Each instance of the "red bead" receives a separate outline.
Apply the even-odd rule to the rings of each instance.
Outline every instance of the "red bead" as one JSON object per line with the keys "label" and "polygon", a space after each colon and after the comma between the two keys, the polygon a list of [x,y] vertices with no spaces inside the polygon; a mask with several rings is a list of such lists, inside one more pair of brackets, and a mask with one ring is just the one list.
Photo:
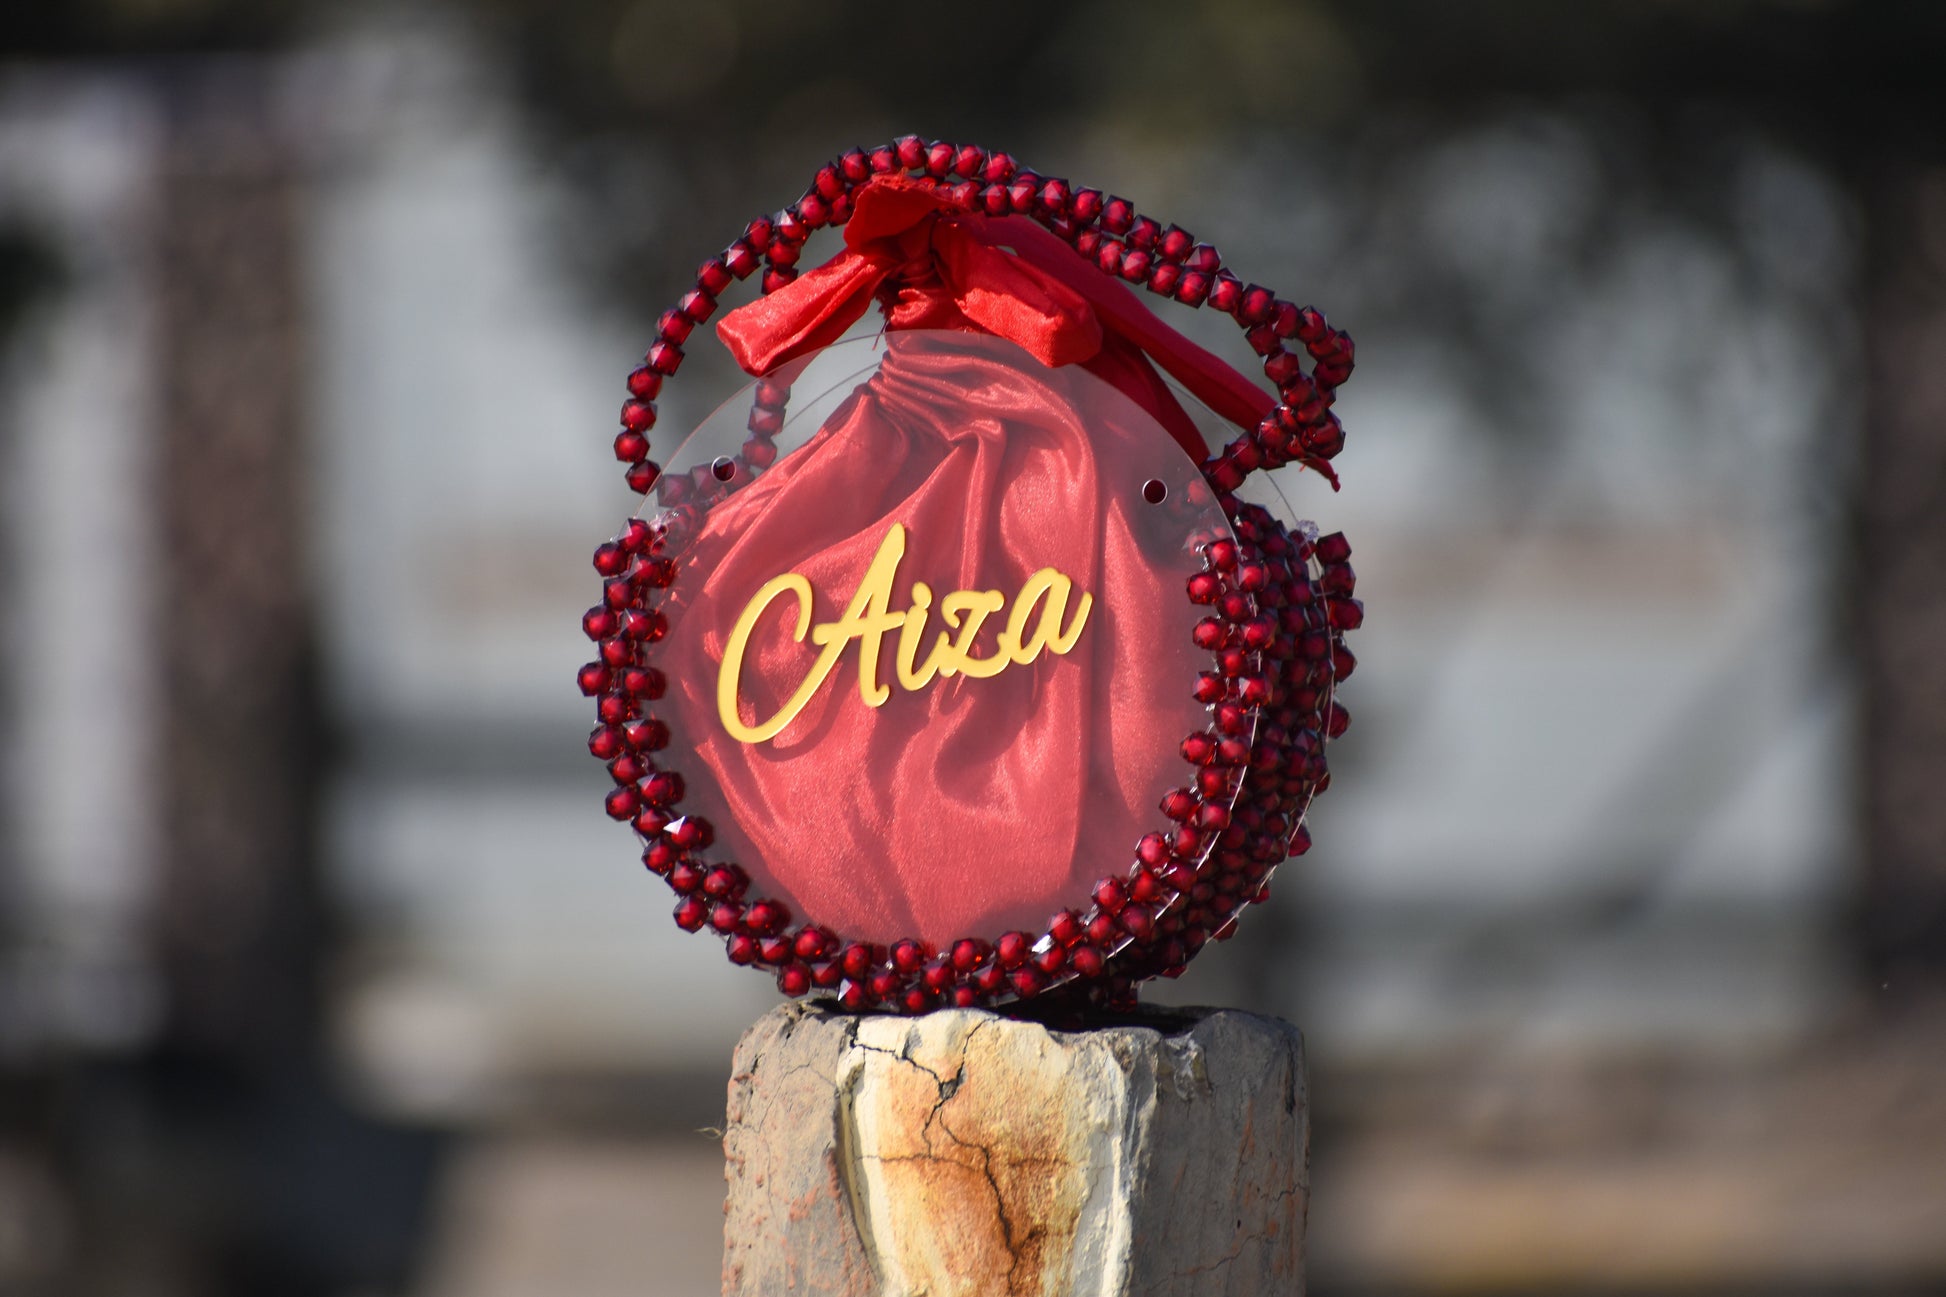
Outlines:
{"label": "red bead", "polygon": [[734,279],[721,255],[709,259],[699,267],[697,278],[698,287],[704,292],[713,296],[718,296],[727,289]]}
{"label": "red bead", "polygon": [[1158,876],[1148,869],[1138,869],[1132,874],[1128,887],[1128,894],[1131,901],[1146,904],[1162,899],[1164,892]]}
{"label": "red bead", "polygon": [[949,958],[940,957],[928,962],[922,971],[921,982],[928,989],[936,993],[943,992],[956,981],[956,973]]}
{"label": "red bead", "polygon": [[642,781],[641,792],[646,800],[660,806],[670,806],[681,801],[686,791],[682,775],[673,771],[656,771]]}
{"label": "red bead", "polygon": [[983,997],[977,988],[963,985],[953,987],[951,994],[951,999],[954,1006],[960,1008],[971,1008],[979,1005]]}
{"label": "red bead", "polygon": [[887,174],[898,169],[898,155],[896,149],[889,146],[882,146],[870,152],[869,163],[873,174]]}
{"label": "red bead", "polygon": [[1176,286],[1175,295],[1178,301],[1191,306],[1200,306],[1206,299],[1211,289],[1211,278],[1203,272],[1194,270],[1185,270]]}
{"label": "red bead", "polygon": [[[737,931],[743,918],[743,907],[733,902],[721,901],[711,907],[709,917],[710,926],[720,933],[728,934]],[[704,887],[707,888],[707,878]]]}
{"label": "red bead", "polygon": [[1252,284],[1242,289],[1238,314],[1243,322],[1250,325],[1259,325],[1271,320],[1276,301],[1274,293],[1260,285]]}
{"label": "red bead", "polygon": [[866,180],[872,173],[869,155],[859,148],[853,148],[842,154],[838,161],[838,167],[846,181],[855,184]]}
{"label": "red bead", "polygon": [[694,328],[694,321],[673,308],[662,313],[658,318],[656,330],[657,335],[661,340],[678,345],[687,340]]}
{"label": "red bead", "polygon": [[615,633],[619,625],[619,619],[613,610],[598,605],[589,609],[584,615],[582,622],[584,633],[591,639],[598,640],[607,638]]}
{"label": "red bead", "polygon": [[653,488],[660,477],[660,467],[652,461],[645,459],[631,465],[626,474],[627,486],[637,494],[646,494]]}
{"label": "red bead", "polygon": [[1168,838],[1160,833],[1152,832],[1147,834],[1138,842],[1136,852],[1137,858],[1145,864],[1153,866],[1160,866],[1169,860],[1171,852]]}
{"label": "red bead", "polygon": [[702,892],[713,899],[722,900],[733,900],[741,896],[747,887],[748,879],[744,871],[734,865],[719,865],[707,870],[702,885]]}
{"label": "red bead", "polygon": [[828,201],[833,200],[846,191],[845,178],[836,165],[827,163],[818,170],[814,179],[813,188],[820,197]]}
{"label": "red bead", "polygon": [[797,274],[795,269],[785,266],[779,266],[767,270],[762,278],[761,290],[765,295],[774,292],[795,281]]}
{"label": "red bead", "polygon": [[936,141],[927,147],[924,162],[925,170],[935,178],[944,179],[951,173],[958,155],[957,145],[942,141]]}
{"label": "red bead", "polygon": [[699,892],[705,874],[704,870],[693,862],[681,861],[669,869],[667,876],[670,886],[680,894],[691,895]]}
{"label": "red bead", "polygon": [[1111,233],[1118,235],[1127,233],[1133,225],[1135,214],[1133,206],[1126,200],[1119,197],[1109,197],[1102,207],[1100,219],[1102,226]]}
{"label": "red bead", "polygon": [[668,837],[680,850],[695,851],[706,849],[714,840],[713,828],[707,819],[691,815],[677,819],[668,826]]}
{"label": "red bead", "polygon": [[1194,793],[1187,789],[1177,789],[1165,794],[1160,803],[1160,809],[1168,818],[1180,821],[1189,819],[1194,813],[1198,803]]}
{"label": "red bead", "polygon": [[966,938],[956,942],[952,948],[951,958],[955,969],[963,973],[971,972],[985,961],[989,952],[985,943],[976,939]]}
{"label": "red bead", "polygon": [[701,929],[708,920],[710,907],[702,899],[691,896],[679,901],[674,911],[675,923],[684,930],[693,932]]}
{"label": "red bead", "polygon": [[1320,562],[1327,565],[1345,563],[1351,556],[1351,547],[1343,532],[1334,532],[1319,538],[1315,546],[1315,552]]}
{"label": "red bead", "polygon": [[1069,962],[1077,975],[1085,979],[1092,979],[1100,975],[1105,965],[1105,960],[1100,950],[1094,946],[1085,944],[1076,946],[1069,951]]}
{"label": "red bead", "polygon": [[666,724],[654,717],[631,721],[621,729],[630,748],[639,751],[656,751],[667,745],[669,735]]}
{"label": "red bead", "polygon": [[1280,390],[1303,376],[1300,359],[1294,354],[1280,348],[1268,354],[1263,367],[1267,379]]}
{"label": "red bead", "polygon": [[625,697],[612,693],[603,695],[598,702],[597,715],[604,724],[619,725],[630,718],[633,713],[633,703]]}
{"label": "red bead", "polygon": [[1241,282],[1226,272],[1219,272],[1212,284],[1209,297],[1210,304],[1217,309],[1226,313],[1235,313],[1240,307],[1243,291]]}
{"label": "red bead", "polygon": [[1100,190],[1086,187],[1075,190],[1069,205],[1069,214],[1071,219],[1081,225],[1092,224],[1100,218],[1104,204],[1104,196]]}
{"label": "red bead", "polygon": [[1014,970],[1009,979],[1016,994],[1023,999],[1036,997],[1048,984],[1048,977],[1037,968],[1030,966],[1026,966]]}
{"label": "red bead", "polygon": [[1000,993],[1007,984],[1008,976],[1006,968],[996,961],[982,966],[972,977],[973,985],[983,994],[989,996]]}
{"label": "red bead", "polygon": [[1223,697],[1226,689],[1223,679],[1215,673],[1200,673],[1193,691],[1193,696],[1197,702],[1205,704],[1215,703]]}
{"label": "red bead", "polygon": [[1100,240],[1096,250],[1096,261],[1099,268],[1105,273],[1113,275],[1119,274],[1125,250],[1124,245],[1115,239],[1106,237]]}
{"label": "red bead", "polygon": [[596,696],[607,688],[610,678],[610,670],[603,663],[591,662],[581,667],[577,674],[577,684],[584,696]]}
{"label": "red bead", "polygon": [[1363,622],[1363,602],[1354,598],[1332,599],[1329,604],[1329,618],[1331,625],[1341,631],[1356,630]]}
{"label": "red bead", "polygon": [[952,168],[953,173],[968,181],[976,181],[982,179],[981,174],[986,162],[986,153],[975,145],[963,145],[957,152]]}
{"label": "red bead", "polygon": [[1179,262],[1187,256],[1195,241],[1192,235],[1179,227],[1172,224],[1164,230],[1157,242],[1157,250],[1163,259],[1170,262]]}
{"label": "red bead", "polygon": [[1154,917],[1146,907],[1138,905],[1129,905],[1117,917],[1121,928],[1138,941],[1144,941],[1154,934],[1155,927]]}
{"label": "red bead", "polygon": [[629,519],[625,525],[622,533],[617,539],[617,543],[626,551],[632,554],[642,552],[650,548],[653,537],[653,532],[648,521],[639,517]]}
{"label": "red bead", "polygon": [[811,985],[809,969],[800,964],[791,964],[778,973],[777,984],[782,993],[793,998],[802,996],[807,993]]}
{"label": "red bead", "polygon": [[1326,731],[1329,738],[1336,739],[1342,736],[1348,727],[1350,718],[1348,711],[1342,704],[1334,700],[1330,707]]}
{"label": "red bead", "polygon": [[978,178],[990,184],[1003,185],[1013,178],[1016,167],[1015,160],[1009,155],[1003,152],[994,152],[989,154],[979,174]]}
{"label": "red bead", "polygon": [[1009,969],[1018,968],[1028,957],[1032,946],[1025,932],[1013,931],[1000,936],[996,949],[999,967]]}
{"label": "red bead", "polygon": [[646,362],[650,368],[666,376],[675,374],[681,365],[684,353],[679,345],[665,341],[659,341],[652,345],[647,354]]}
{"label": "red bead", "polygon": [[899,166],[907,170],[917,170],[923,168],[926,160],[926,144],[917,135],[908,135],[897,138],[893,144]]}
{"label": "red bead", "polygon": [[1124,280],[1134,283],[1139,283],[1147,280],[1153,264],[1153,257],[1150,252],[1138,249],[1129,249],[1122,258],[1119,273]]}
{"label": "red bead", "polygon": [[1221,647],[1226,643],[1229,633],[1227,627],[1220,621],[1214,618],[1205,618],[1197,623],[1192,631],[1192,639],[1197,646],[1206,650],[1213,650]]}
{"label": "red bead", "polygon": [[1080,916],[1074,910],[1062,910],[1053,916],[1048,927],[1048,932],[1055,942],[1063,946],[1071,944],[1082,936],[1084,929]]}
{"label": "red bead", "polygon": [[789,209],[798,216],[808,231],[822,228],[830,219],[830,206],[822,197],[814,193],[808,193]]}
{"label": "red bead", "polygon": [[605,797],[604,808],[609,817],[616,820],[627,820],[633,816],[638,804],[638,796],[633,786],[625,786],[612,789]]}
{"label": "red bead", "polygon": [[618,637],[614,637],[600,641],[600,655],[603,662],[612,668],[626,667],[632,663],[634,650],[632,643]]}
{"label": "red bead", "polygon": [[626,638],[652,642],[659,640],[666,633],[667,625],[666,618],[659,612],[645,609],[631,608],[621,613],[621,632]]}
{"label": "red bead", "polygon": [[616,436],[614,443],[614,452],[617,460],[626,463],[639,463],[647,459],[650,447],[648,439],[640,433],[631,431],[625,429]]}
{"label": "red bead", "polygon": [[1156,265],[1149,275],[1147,286],[1149,291],[1166,297],[1172,295],[1176,292],[1182,273],[1181,268],[1173,263],[1161,262]]}
{"label": "red bead", "polygon": [[869,947],[860,943],[853,943],[846,947],[839,961],[845,975],[854,980],[861,980],[872,968],[874,961]]}
{"label": "red bead", "polygon": [[918,971],[925,961],[925,950],[918,942],[907,939],[894,944],[891,951],[892,965],[901,973],[910,974]]}
{"label": "red bead", "polygon": [[1093,898],[1103,911],[1116,914],[1127,902],[1127,889],[1120,879],[1109,877],[1098,881],[1093,892]]}
{"label": "red bead", "polygon": [[1072,191],[1067,181],[1059,178],[1048,179],[1041,187],[1038,196],[1038,202],[1042,211],[1055,215],[1064,215],[1072,196]]}
{"label": "red bead", "polygon": [[762,933],[774,933],[788,925],[790,917],[788,909],[778,902],[766,900],[760,900],[749,907],[745,917],[746,924],[751,931]]}
{"label": "red bead", "polygon": [[723,255],[724,262],[734,277],[739,280],[747,278],[761,262],[755,247],[750,243],[740,239],[731,244]]}
{"label": "red bead", "polygon": [[1194,246],[1186,257],[1184,263],[1187,269],[1201,272],[1212,277],[1221,269],[1221,255],[1211,244],[1199,243]]}
{"label": "red bead", "polygon": [[1161,227],[1157,222],[1146,216],[1140,216],[1134,222],[1128,232],[1126,241],[1130,247],[1145,251],[1153,251],[1161,232]]}
{"label": "red bead", "polygon": [[1067,961],[1067,952],[1065,947],[1059,944],[1054,944],[1036,954],[1032,962],[1034,967],[1051,977],[1058,975],[1065,968]]}
{"label": "red bead", "polygon": [[630,372],[627,382],[627,387],[632,396],[643,399],[650,399],[659,394],[663,381],[662,375],[644,365]]}
{"label": "red bead", "polygon": [[1103,947],[1112,947],[1120,944],[1121,933],[1114,916],[1104,912],[1096,914],[1090,921],[1087,930],[1088,940],[1095,945]]}
{"label": "red bead", "polygon": [[704,323],[713,315],[717,307],[716,297],[699,289],[688,292],[680,298],[676,309],[686,318],[696,324]]}
{"label": "red bead", "polygon": [[1184,739],[1180,747],[1181,756],[1187,761],[1198,766],[1209,764],[1215,755],[1217,744],[1215,736],[1205,733],[1196,733]]}

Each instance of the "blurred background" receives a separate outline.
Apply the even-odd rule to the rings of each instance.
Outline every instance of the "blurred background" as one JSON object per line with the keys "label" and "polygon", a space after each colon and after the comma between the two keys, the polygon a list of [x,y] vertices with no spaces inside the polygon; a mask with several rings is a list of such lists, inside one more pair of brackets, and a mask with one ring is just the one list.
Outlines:
{"label": "blurred background", "polygon": [[[456,0],[403,6],[302,0],[28,0],[0,19],[0,1294],[679,1297],[717,1290],[723,1088],[733,1041],[775,992],[669,924],[666,891],[635,866],[628,834],[594,811],[606,777],[584,756],[578,617],[595,590],[585,556],[634,507],[608,452],[622,379],[697,262],[845,148],[910,132],[1008,149],[1039,168],[1117,191],[1215,241],[1246,275],[1322,307],[1359,342],[1340,497],[1304,477],[1284,485],[1300,512],[1350,534],[1370,614],[1314,852],[1279,877],[1274,901],[1158,997],[1271,1011],[1306,1029],[1314,1076],[1313,1290],[1316,1294],[1925,1294],[1946,1292],[1946,76],[1946,8],[1932,3],[1160,3],[817,4],[801,0]],[[737,383],[701,348],[662,425],[690,427]],[[1170,320],[1243,361],[1228,324],[1179,310]]]}

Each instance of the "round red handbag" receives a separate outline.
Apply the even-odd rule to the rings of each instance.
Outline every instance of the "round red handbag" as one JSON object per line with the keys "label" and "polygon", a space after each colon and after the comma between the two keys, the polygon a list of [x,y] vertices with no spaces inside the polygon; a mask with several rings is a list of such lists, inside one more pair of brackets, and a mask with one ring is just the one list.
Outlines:
{"label": "round red handbag", "polygon": [[[598,713],[588,746],[614,779],[604,807],[640,836],[643,863],[675,890],[678,926],[718,933],[732,962],[768,969],[786,995],[831,994],[847,1007],[915,1011],[1057,995],[1079,1006],[1126,1007],[1142,979],[1174,975],[1267,891],[1276,864],[1309,848],[1304,813],[1329,780],[1324,749],[1348,722],[1334,689],[1356,664],[1342,638],[1363,620],[1345,537],[1290,522],[1262,471],[1295,462],[1328,478],[1344,435],[1331,405],[1352,367],[1352,342],[1319,314],[1235,277],[1212,247],[1096,191],[1033,172],[1002,153],[908,137],[828,163],[791,207],[749,223],[659,322],[657,339],[629,380],[615,451],[644,507],[593,556],[604,594],[582,622],[599,655],[578,674]],[[761,271],[762,297],[721,317],[716,333],[753,382],[657,465],[649,457],[658,396],[730,286]],[[1132,288],[1235,317],[1276,395],[1164,325]],[[843,250],[800,274],[805,241],[822,226],[843,226]],[[1198,419],[1234,425],[1221,452],[1210,455]],[[855,328],[876,307],[883,321],[876,335]]]}

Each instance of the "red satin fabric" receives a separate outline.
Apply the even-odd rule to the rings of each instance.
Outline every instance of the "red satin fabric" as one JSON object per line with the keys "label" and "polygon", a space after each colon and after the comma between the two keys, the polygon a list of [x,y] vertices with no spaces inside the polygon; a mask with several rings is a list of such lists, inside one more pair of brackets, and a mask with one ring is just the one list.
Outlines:
{"label": "red satin fabric", "polygon": [[[751,870],[754,889],[851,938],[887,942],[911,935],[934,944],[1042,925],[1056,908],[1082,904],[1096,877],[1122,868],[1137,837],[1162,823],[1156,801],[1183,776],[1176,746],[1199,719],[1188,694],[1198,665],[1181,586],[1193,564],[1178,545],[1157,546],[1138,484],[1176,452],[1157,424],[1202,459],[1202,440],[1147,360],[1152,355],[1215,409],[1253,419],[1270,401],[1238,374],[1169,331],[1138,301],[1031,224],[956,213],[933,192],[890,179],[862,190],[840,256],[724,320],[718,329],[746,370],[763,374],[835,340],[878,299],[890,318],[884,361],[807,444],[709,513],[685,560],[680,609],[663,650],[671,690],[661,709],[694,758],[688,809],[717,824],[722,856]],[[817,591],[814,623],[838,619],[894,521],[909,531],[891,608],[904,611],[916,580],[935,591],[928,646],[941,628],[936,601],[952,589],[1016,591],[1030,572],[1053,565],[1096,601],[1076,648],[983,679],[959,677],[908,693],[897,686],[891,634],[879,662],[892,697],[875,710],[860,698],[855,643],[800,716],[770,743],[741,744],[718,721],[715,691],[726,640],[749,598],[772,576],[798,571]],[[743,667],[746,722],[772,715],[805,676],[818,650],[789,638],[796,604],[782,599],[760,619]],[[1008,362],[1009,349],[960,335],[999,334],[1050,369]],[[989,619],[974,652],[989,656],[1006,612]]]}

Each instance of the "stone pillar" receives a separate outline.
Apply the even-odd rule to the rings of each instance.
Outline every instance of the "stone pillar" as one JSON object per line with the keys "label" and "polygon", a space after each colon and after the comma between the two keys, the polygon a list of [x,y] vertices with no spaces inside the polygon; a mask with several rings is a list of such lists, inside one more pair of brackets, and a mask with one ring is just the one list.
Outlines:
{"label": "stone pillar", "polygon": [[1225,1010],[1151,1011],[1124,1024],[1069,1032],[976,1010],[944,1010],[917,1018],[857,1017],[792,1003],[771,1012],[746,1034],[736,1050],[726,1134],[725,1295],[872,1297],[1083,1297],[1302,1293],[1308,1126],[1301,1036],[1286,1022]]}

